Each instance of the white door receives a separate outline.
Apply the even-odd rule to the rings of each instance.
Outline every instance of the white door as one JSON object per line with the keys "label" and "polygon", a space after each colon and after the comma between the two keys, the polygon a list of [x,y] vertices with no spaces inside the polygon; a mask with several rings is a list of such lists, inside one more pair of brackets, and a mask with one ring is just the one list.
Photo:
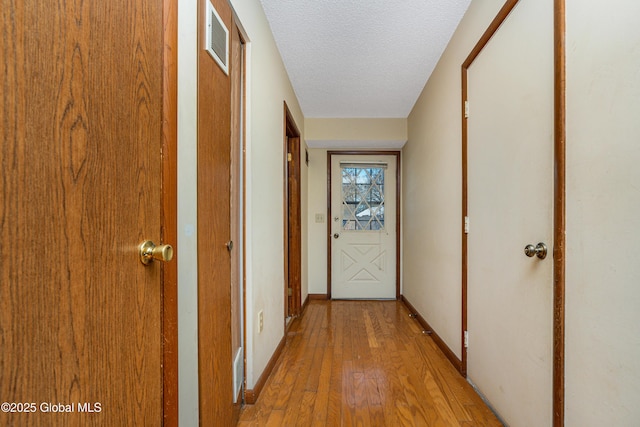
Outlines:
{"label": "white door", "polygon": [[[467,371],[469,379],[476,385],[508,425],[523,427],[551,426],[552,422],[552,385],[553,215],[553,0],[521,0],[468,70],[468,214],[470,221],[468,240],[468,329]],[[525,256],[524,246],[545,243],[548,253],[545,259]]]}
{"label": "white door", "polygon": [[332,299],[391,299],[396,297],[396,155],[331,155],[331,241]]}

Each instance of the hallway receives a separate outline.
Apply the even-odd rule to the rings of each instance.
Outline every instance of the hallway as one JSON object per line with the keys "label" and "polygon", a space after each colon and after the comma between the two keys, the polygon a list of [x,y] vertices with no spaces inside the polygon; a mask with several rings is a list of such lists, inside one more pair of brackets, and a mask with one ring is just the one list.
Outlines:
{"label": "hallway", "polygon": [[245,405],[238,426],[335,426],[340,425],[387,426],[497,426],[501,424],[470,386],[457,372],[429,337],[424,335],[418,323],[410,318],[408,310],[400,301],[311,301],[300,319],[295,320],[288,332],[285,348],[255,405]]}

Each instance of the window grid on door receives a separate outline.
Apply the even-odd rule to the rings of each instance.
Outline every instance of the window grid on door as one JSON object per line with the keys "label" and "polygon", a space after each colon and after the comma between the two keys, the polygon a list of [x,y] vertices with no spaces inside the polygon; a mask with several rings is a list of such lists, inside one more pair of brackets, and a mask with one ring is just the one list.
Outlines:
{"label": "window grid on door", "polygon": [[341,166],[342,174],[342,229],[346,231],[384,230],[385,226],[384,209],[384,167],[367,165],[360,166],[349,165]]}

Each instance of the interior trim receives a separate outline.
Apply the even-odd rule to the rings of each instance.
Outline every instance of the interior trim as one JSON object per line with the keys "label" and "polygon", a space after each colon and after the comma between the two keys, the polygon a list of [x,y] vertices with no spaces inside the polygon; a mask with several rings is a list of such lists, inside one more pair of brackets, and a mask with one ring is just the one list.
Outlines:
{"label": "interior trim", "polygon": [[[246,196],[245,153],[246,125],[245,121],[246,113],[246,89],[245,84],[246,54],[245,43],[236,14],[232,12],[229,52],[230,56],[229,61],[231,85],[231,152],[231,192],[230,196],[231,230],[231,241],[237,240],[240,244],[239,251],[231,251],[232,281],[231,323],[232,333],[232,351],[237,351],[236,347],[242,350],[242,379],[238,395],[234,397],[234,410],[240,411],[242,404],[243,394],[246,387],[246,341],[246,269],[245,265],[246,249]],[[234,305],[234,299],[238,297],[239,291],[239,298],[236,302],[238,306]],[[237,377],[233,375],[234,387]],[[236,369],[234,358],[233,370]]]}
{"label": "interior trim", "polygon": [[246,264],[247,256],[246,250],[247,246],[247,228],[246,224],[247,212],[247,193],[246,158],[247,146],[246,142],[247,128],[246,117],[247,95],[246,84],[247,78],[246,71],[247,57],[246,40],[237,19],[234,14],[235,30],[239,33],[242,46],[242,110],[242,133],[243,137],[241,143],[242,161],[242,187],[241,191],[242,209],[242,266],[242,304],[243,340],[242,344],[243,350],[244,377],[243,382],[243,391],[246,390],[247,382],[247,307],[247,268]]}
{"label": "interior trim", "polygon": [[555,169],[554,192],[554,247],[553,251],[554,267],[554,284],[553,363],[553,427],[559,427],[564,426],[565,376],[565,312],[566,296],[565,277],[566,265],[565,261],[566,249],[566,39],[566,17],[565,0],[554,0],[554,163]]}
{"label": "interior trim", "polygon": [[401,151],[384,151],[346,150],[344,151],[327,151],[327,248],[327,299],[331,299],[331,284],[332,280],[331,267],[331,242],[331,213],[331,155],[396,155],[396,299],[401,299],[400,288],[400,270],[401,262],[400,258],[401,248],[401,198]]}

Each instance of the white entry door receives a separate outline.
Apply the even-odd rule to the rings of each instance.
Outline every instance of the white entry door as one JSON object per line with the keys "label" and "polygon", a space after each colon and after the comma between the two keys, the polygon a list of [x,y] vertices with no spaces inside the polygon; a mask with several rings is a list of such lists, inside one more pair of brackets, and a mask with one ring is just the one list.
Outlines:
{"label": "white entry door", "polygon": [[332,299],[391,299],[396,298],[396,160],[396,155],[331,155],[331,243]]}
{"label": "white entry door", "polygon": [[[469,379],[476,385],[508,425],[526,427],[551,426],[552,419],[553,221],[553,0],[521,0],[468,70],[468,212],[469,220],[468,249],[468,330],[467,370]],[[547,255],[538,257],[534,249],[540,243],[546,245]],[[531,244],[529,255],[523,249]]]}

